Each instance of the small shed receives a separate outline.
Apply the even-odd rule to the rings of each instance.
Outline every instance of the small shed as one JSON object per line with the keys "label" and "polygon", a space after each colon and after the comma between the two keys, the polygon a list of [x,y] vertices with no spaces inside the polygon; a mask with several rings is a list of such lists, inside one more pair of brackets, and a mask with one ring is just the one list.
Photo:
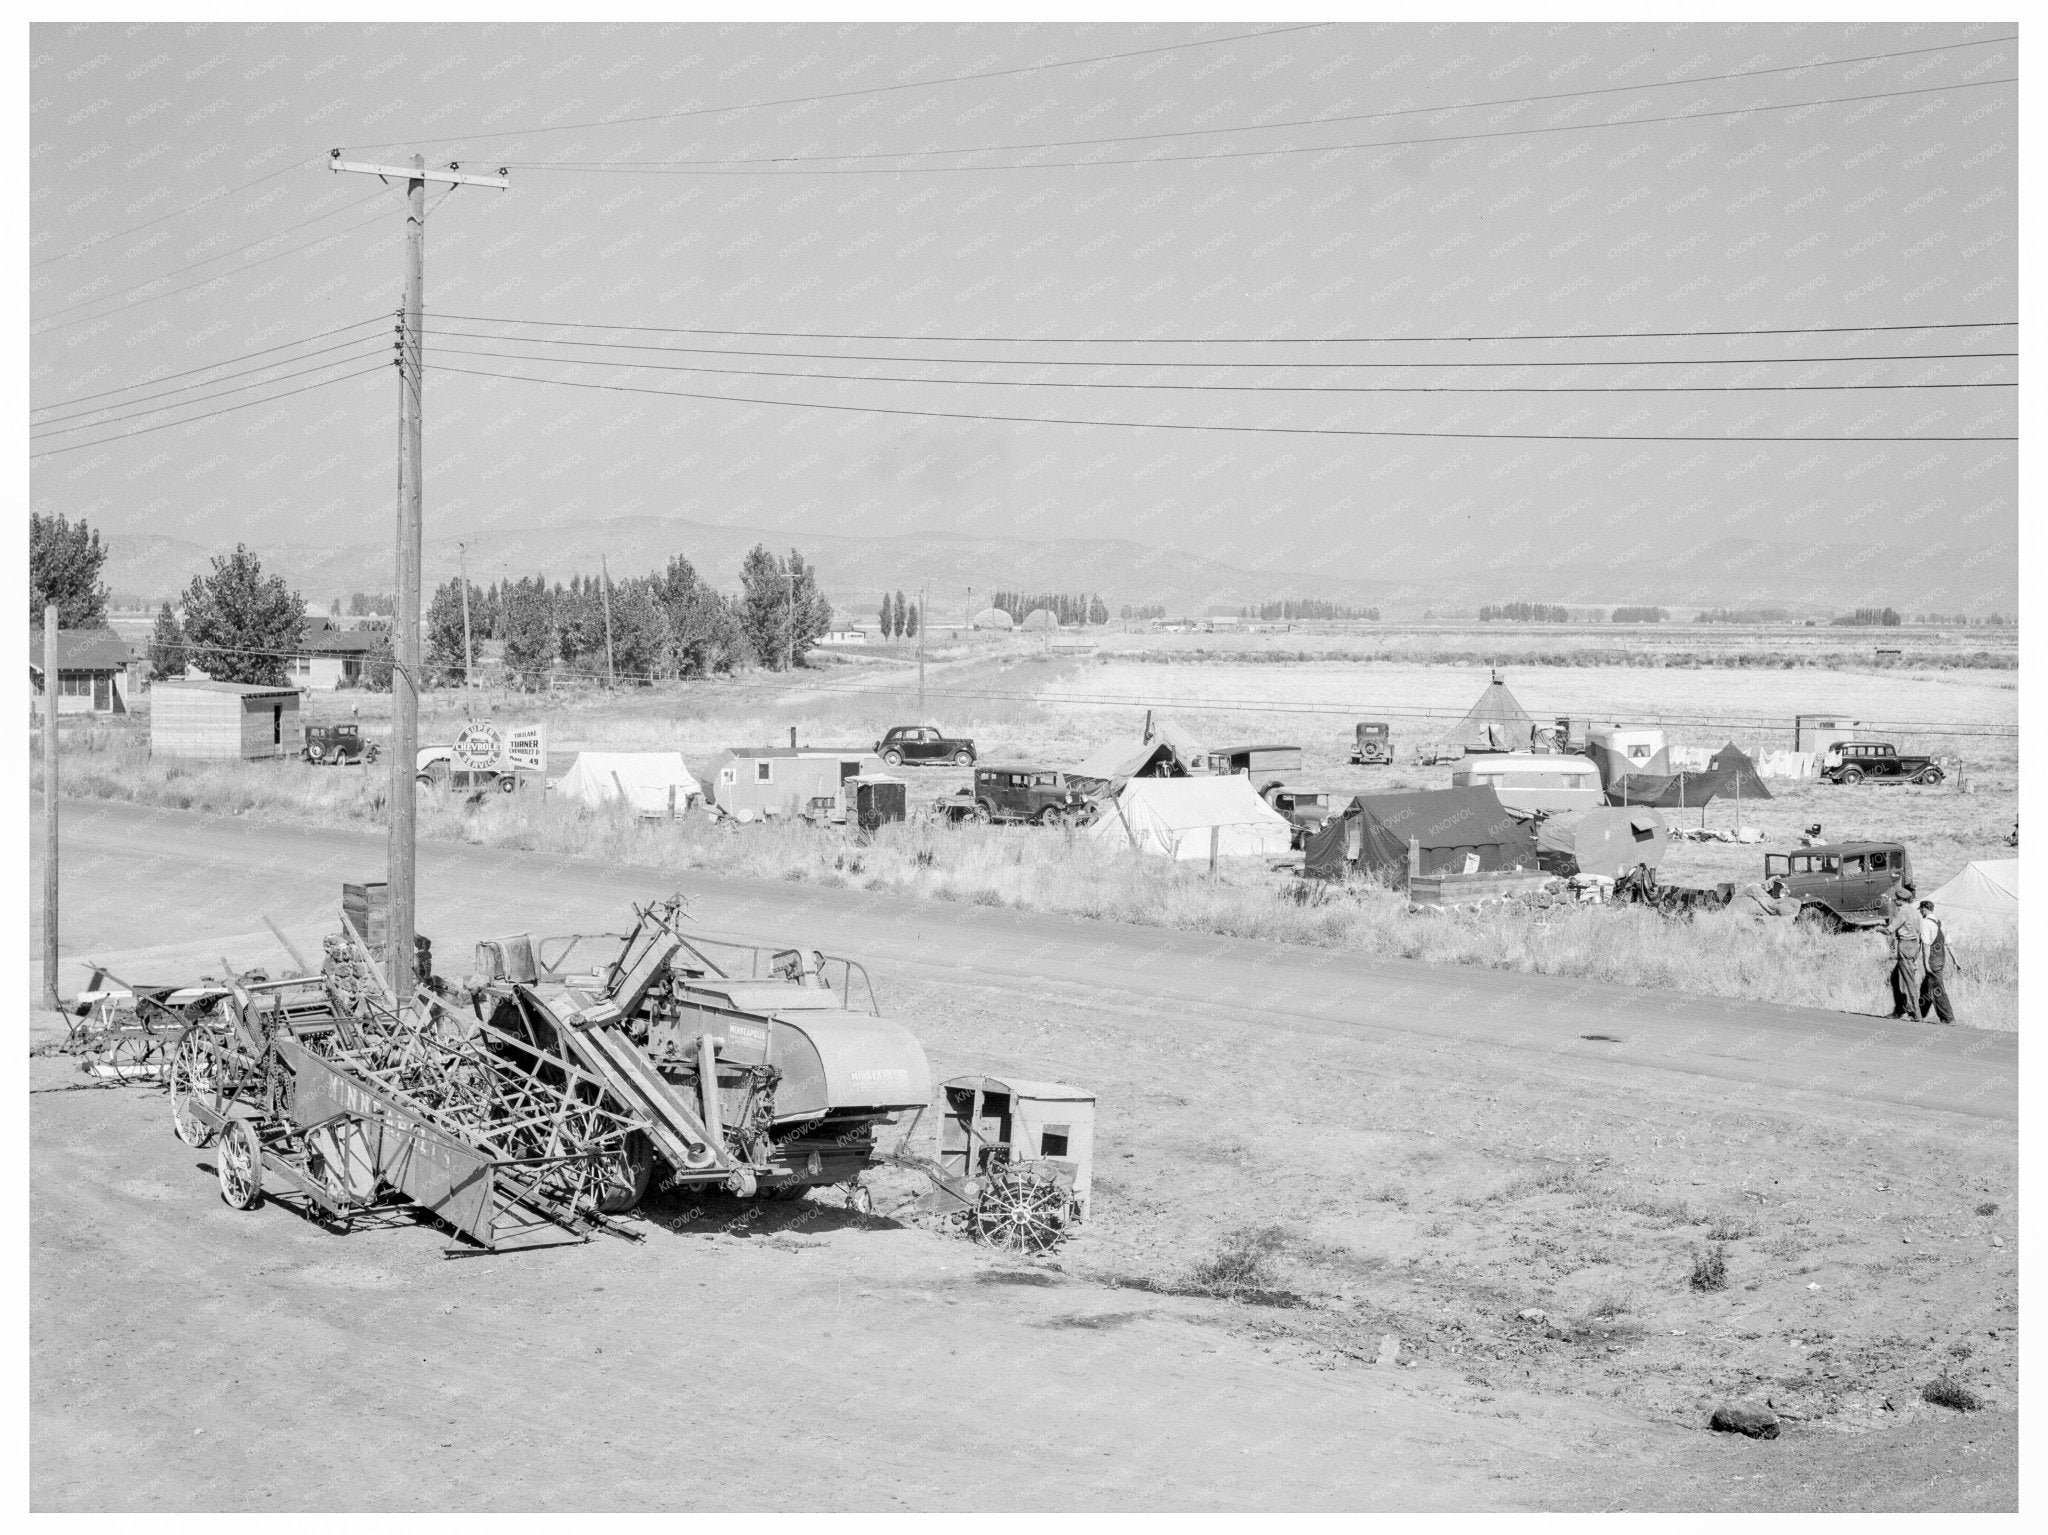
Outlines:
{"label": "small shed", "polygon": [[784,747],[731,747],[714,761],[705,778],[705,789],[711,803],[723,813],[744,821],[773,817],[795,819],[807,813],[843,816],[842,784],[857,777],[885,778],[884,766],[870,748]]}
{"label": "small shed", "polygon": [[1071,1188],[1082,1220],[1089,1216],[1095,1094],[1062,1083],[977,1076],[958,1077],[942,1084],[943,1116],[940,1122],[939,1163],[949,1179],[984,1178],[992,1161],[1049,1163],[1060,1180]]}
{"label": "small shed", "polygon": [[299,691],[291,688],[200,679],[157,681],[151,691],[151,755],[202,760],[248,760],[299,757],[305,743]]}

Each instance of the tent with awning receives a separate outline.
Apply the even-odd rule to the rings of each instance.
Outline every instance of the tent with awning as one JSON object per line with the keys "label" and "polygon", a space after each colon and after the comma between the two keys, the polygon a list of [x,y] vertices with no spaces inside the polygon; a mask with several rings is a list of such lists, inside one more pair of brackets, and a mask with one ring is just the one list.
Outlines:
{"label": "tent with awning", "polygon": [[1292,824],[1257,795],[1243,776],[1211,776],[1167,779],[1131,777],[1083,833],[1101,844],[1184,861],[1207,860],[1213,842],[1219,857],[1284,857],[1290,850]]}
{"label": "tent with awning", "polygon": [[1066,773],[1070,779],[1088,779],[1112,786],[1123,779],[1183,777],[1207,772],[1208,750],[1201,741],[1174,720],[1163,717],[1148,724],[1145,734],[1136,742],[1114,742],[1100,748]]}

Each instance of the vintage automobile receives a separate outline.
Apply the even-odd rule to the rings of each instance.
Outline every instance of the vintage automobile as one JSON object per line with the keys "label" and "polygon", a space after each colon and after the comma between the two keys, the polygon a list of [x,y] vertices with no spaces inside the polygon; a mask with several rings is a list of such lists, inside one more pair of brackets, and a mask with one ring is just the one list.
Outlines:
{"label": "vintage automobile", "polygon": [[359,727],[353,723],[309,724],[305,730],[305,742],[302,752],[303,760],[313,765],[346,765],[350,763],[372,764],[378,760],[380,749],[377,743],[363,739]]}
{"label": "vintage automobile", "polygon": [[1028,767],[976,768],[972,789],[963,788],[939,804],[940,813],[955,821],[1051,824],[1088,815],[1093,803],[1067,780],[1061,771]]}
{"label": "vintage automobile", "polygon": [[973,740],[947,737],[936,725],[892,727],[875,746],[875,753],[892,768],[906,763],[925,764],[949,763],[961,767],[972,766],[977,756]]}
{"label": "vintage automobile", "polygon": [[1892,743],[1872,741],[1839,741],[1831,744],[1823,755],[1820,776],[1830,783],[1851,785],[1862,782],[1939,784],[1945,776],[1942,767],[1928,756],[1901,756]]}
{"label": "vintage automobile", "polygon": [[515,772],[500,768],[474,769],[463,766],[456,758],[454,746],[438,745],[419,748],[416,760],[416,783],[422,787],[461,790],[482,790],[494,788],[505,793],[512,793],[518,788]]}
{"label": "vintage automobile", "polygon": [[1901,886],[1913,884],[1911,861],[1905,846],[1896,842],[1848,842],[1813,846],[1765,856],[1765,887],[1772,895],[1800,902],[1799,920],[1818,924],[1832,931],[1880,926],[1892,915]]}
{"label": "vintage automobile", "polygon": [[1301,849],[1309,836],[1321,830],[1326,821],[1338,812],[1328,791],[1301,788],[1276,781],[1264,786],[1258,793],[1274,810],[1289,819],[1291,830],[1290,847]]}
{"label": "vintage automobile", "polygon": [[1356,723],[1354,748],[1349,759],[1351,765],[1390,765],[1393,760],[1389,724],[1381,721],[1366,721]]}

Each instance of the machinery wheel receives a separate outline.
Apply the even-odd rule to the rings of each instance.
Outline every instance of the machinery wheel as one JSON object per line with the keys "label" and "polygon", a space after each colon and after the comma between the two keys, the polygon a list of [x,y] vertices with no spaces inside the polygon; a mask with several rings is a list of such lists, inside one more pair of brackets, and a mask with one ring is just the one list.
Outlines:
{"label": "machinery wheel", "polygon": [[222,1108],[219,1059],[213,1037],[204,1027],[189,1027],[173,1049],[168,1075],[174,1132],[182,1142],[194,1147],[205,1147],[215,1132],[192,1111],[195,1103],[217,1112]]}
{"label": "machinery wheel", "polygon": [[972,819],[979,824],[989,824],[993,818],[991,808],[984,802],[977,802],[972,812]]}
{"label": "machinery wheel", "polygon": [[1021,1252],[1043,1252],[1053,1247],[1064,1237],[1071,1219],[1072,1195],[1050,1172],[1031,1168],[991,1168],[969,1220],[970,1233],[982,1243]]}
{"label": "machinery wheel", "polygon": [[654,1167],[653,1147],[644,1132],[634,1131],[629,1136],[622,1155],[604,1164],[601,1177],[605,1180],[597,1198],[597,1208],[603,1214],[622,1214],[635,1208],[645,1196],[652,1182]]}
{"label": "machinery wheel", "polygon": [[260,1204],[263,1196],[261,1147],[254,1127],[248,1120],[229,1120],[222,1133],[216,1152],[216,1162],[222,1198],[231,1207],[242,1210],[252,1210]]}
{"label": "machinery wheel", "polygon": [[1852,766],[1842,770],[1837,780],[1840,785],[1852,785],[1862,782],[1865,774],[1858,768]]}
{"label": "machinery wheel", "polygon": [[892,748],[883,753],[883,761],[891,767],[902,767],[904,758],[900,750]]}
{"label": "machinery wheel", "polygon": [[809,1191],[810,1185],[798,1183],[786,1183],[761,1190],[759,1197],[763,1199],[778,1202],[794,1202],[803,1198]]}
{"label": "machinery wheel", "polygon": [[964,748],[955,752],[952,760],[955,766],[963,768],[971,766],[974,760],[973,754]]}
{"label": "machinery wheel", "polygon": [[849,1186],[847,1196],[847,1209],[860,1216],[870,1216],[873,1212],[873,1201],[871,1191],[863,1184],[857,1182]]}

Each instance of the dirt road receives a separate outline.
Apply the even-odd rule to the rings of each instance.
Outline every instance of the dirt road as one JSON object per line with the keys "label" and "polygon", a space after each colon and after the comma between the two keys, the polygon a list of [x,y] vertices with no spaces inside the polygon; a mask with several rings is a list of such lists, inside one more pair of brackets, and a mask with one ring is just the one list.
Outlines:
{"label": "dirt road", "polygon": [[[1376,966],[1219,940],[824,890],[616,869],[478,848],[424,847],[421,912],[448,973],[486,932],[618,927],[627,902],[681,884],[707,929],[752,939],[787,935],[866,960],[887,1008],[920,1033],[940,1075],[982,1067],[1085,1081],[1103,1093],[1097,1222],[1053,1264],[1024,1265],[886,1218],[864,1223],[830,1204],[656,1206],[640,1240],[450,1260],[446,1234],[406,1221],[333,1237],[273,1205],[241,1215],[218,1201],[209,1155],[173,1140],[160,1094],[85,1090],[61,1057],[32,1060],[32,1480],[36,1508],[1047,1508],[2010,1507],[2014,1495],[2014,1041],[1479,972]],[[168,976],[281,958],[264,912],[304,945],[328,926],[339,883],[378,872],[381,839],[93,803],[72,807],[66,831],[64,951]],[[1253,1222],[1284,1222],[1306,1308],[1276,1312],[1139,1288]],[[1738,1281],[1722,1296],[1660,1289],[1597,1302],[1588,1286],[1667,1273],[1704,1229],[1737,1209],[1752,1225],[1725,1231]],[[1704,1435],[1701,1402],[1753,1390],[1802,1415],[1772,1444]],[[1978,1384],[1991,1410],[1968,1418],[1921,1405],[1909,1389],[1940,1357]],[[1623,1318],[1600,1335],[1515,1321],[1529,1304]],[[1372,1363],[1389,1335],[1401,1362]]]}

